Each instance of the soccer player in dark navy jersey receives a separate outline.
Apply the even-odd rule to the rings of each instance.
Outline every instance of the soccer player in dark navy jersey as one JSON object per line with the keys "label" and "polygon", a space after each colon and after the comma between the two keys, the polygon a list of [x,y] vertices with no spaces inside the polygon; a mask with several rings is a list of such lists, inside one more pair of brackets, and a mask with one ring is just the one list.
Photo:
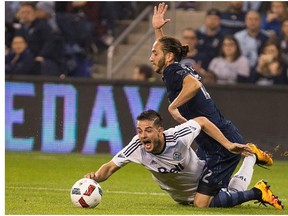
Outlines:
{"label": "soccer player in dark navy jersey", "polygon": [[[176,62],[171,64],[163,70],[163,80],[166,86],[168,98],[172,105],[175,100],[179,100],[179,95],[183,93],[187,94],[192,93],[193,95],[195,90],[195,95],[185,103],[181,105],[176,107],[185,119],[192,119],[199,116],[205,116],[211,121],[223,132],[226,137],[230,137],[235,141],[243,143],[243,140],[236,127],[230,121],[225,119],[217,108],[214,102],[205,88],[199,81],[200,79],[199,75],[191,68],[180,64]],[[214,140],[209,138],[204,132],[196,140],[200,147],[208,153],[213,154],[223,151],[223,148],[219,148],[219,145],[214,145]],[[185,78],[190,75],[194,80],[191,82],[198,82],[198,86],[194,89],[189,85],[183,86]],[[175,41],[171,38],[163,37],[158,41],[166,40],[170,40]],[[182,124],[182,118],[180,117],[178,121]],[[182,86],[188,88],[183,90]],[[170,104],[170,108],[174,109]],[[183,119],[183,122],[187,121]],[[174,118],[177,120],[177,117]]]}
{"label": "soccer player in dark navy jersey", "polygon": [[[174,119],[179,123],[183,123],[190,119],[201,116],[204,116],[214,123],[231,142],[244,143],[243,139],[237,128],[233,125],[231,121],[225,119],[219,111],[210,96],[201,82],[201,77],[193,69],[179,63],[183,57],[188,53],[188,46],[182,46],[179,40],[172,37],[164,36],[162,28],[171,19],[164,19],[165,12],[167,11],[168,6],[161,2],[158,7],[154,7],[154,13],[152,23],[156,37],[156,41],[153,46],[150,58],[154,72],[160,74],[166,86],[168,96],[170,103],[168,110]],[[242,156],[233,154],[228,151],[224,148],[214,139],[201,132],[195,140],[199,147],[198,157],[203,158],[205,155],[206,166],[201,178],[199,184],[195,198],[194,205],[198,207],[208,207],[215,195],[219,192],[221,188],[226,188],[230,180],[231,176],[240,160]]]}

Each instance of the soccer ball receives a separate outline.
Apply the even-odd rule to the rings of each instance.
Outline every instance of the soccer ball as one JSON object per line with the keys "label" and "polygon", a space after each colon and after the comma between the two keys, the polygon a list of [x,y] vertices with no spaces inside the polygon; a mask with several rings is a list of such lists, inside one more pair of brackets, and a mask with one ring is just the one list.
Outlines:
{"label": "soccer ball", "polygon": [[70,194],[71,199],[74,205],[78,207],[85,208],[93,208],[97,206],[101,201],[102,197],[102,190],[100,186],[95,180],[87,178],[82,178],[75,183],[71,189]]}

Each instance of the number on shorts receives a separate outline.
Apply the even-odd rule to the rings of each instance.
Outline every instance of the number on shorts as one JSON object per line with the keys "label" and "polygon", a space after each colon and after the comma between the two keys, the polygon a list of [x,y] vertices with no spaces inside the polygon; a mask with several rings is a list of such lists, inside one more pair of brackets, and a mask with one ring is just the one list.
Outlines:
{"label": "number on shorts", "polygon": [[202,181],[208,184],[210,182],[206,179],[211,176],[213,172],[210,170],[208,170],[208,173],[203,176]]}

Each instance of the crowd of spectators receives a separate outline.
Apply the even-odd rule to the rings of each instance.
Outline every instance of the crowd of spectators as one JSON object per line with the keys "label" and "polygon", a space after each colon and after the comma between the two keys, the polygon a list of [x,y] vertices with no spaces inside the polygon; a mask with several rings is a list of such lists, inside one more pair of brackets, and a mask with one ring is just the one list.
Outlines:
{"label": "crowd of spectators", "polygon": [[[108,48],[117,35],[116,19],[134,19],[147,3],[141,2],[137,3],[133,2],[93,1],[69,1],[9,2],[5,1],[5,43],[6,47],[5,68],[6,74],[55,75],[90,77],[92,65],[97,59],[97,55]],[[282,84],[288,84],[288,19],[287,2],[283,1],[272,2],[250,1],[232,1],[227,3],[227,9],[220,10],[213,8],[207,9],[204,23],[197,30],[192,27],[183,29],[181,42],[189,46],[189,52],[187,56],[182,62],[191,66],[203,77],[203,82],[224,84],[243,83],[253,83],[261,85]],[[180,9],[187,9],[191,7],[196,11],[198,6],[197,2],[186,2],[178,5]],[[145,75],[135,72],[131,79],[142,79]],[[148,77],[142,80],[152,80]]]}
{"label": "crowd of spectators", "polygon": [[236,39],[232,35],[228,35],[224,37],[222,44],[221,43],[219,56],[213,58],[209,65],[208,71],[211,71],[215,75],[217,83],[222,84],[233,84],[239,82],[244,82],[249,79],[250,74],[249,71],[249,64],[248,60],[245,56],[241,55],[241,51],[238,43]]}
{"label": "crowd of spectators", "polygon": [[240,83],[254,83],[259,85],[288,84],[288,19],[287,2],[269,2],[269,4],[262,2],[249,2],[232,1],[228,3],[227,10],[221,11],[214,8],[207,10],[206,14],[205,21],[201,27],[197,29],[189,28],[184,29],[181,36],[181,42],[189,46],[190,51],[187,56],[182,62],[191,66],[201,75],[205,83],[229,84]]}
{"label": "crowd of spectators", "polygon": [[[92,64],[97,62],[97,55],[106,49],[113,41],[116,35],[116,20],[127,19],[131,19],[136,16],[137,7],[132,2],[94,1],[43,1],[35,2],[5,1],[5,40],[6,56],[5,60],[6,66],[6,74],[11,75],[20,74],[60,76],[60,75],[82,77],[91,77],[91,72]],[[15,44],[19,42],[21,36],[22,49],[16,51]]]}

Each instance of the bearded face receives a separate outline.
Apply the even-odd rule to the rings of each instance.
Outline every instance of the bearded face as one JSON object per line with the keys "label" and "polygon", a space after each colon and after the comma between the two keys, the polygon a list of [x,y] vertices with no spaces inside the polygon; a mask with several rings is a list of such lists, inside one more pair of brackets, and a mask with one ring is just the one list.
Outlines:
{"label": "bearded face", "polygon": [[165,59],[163,55],[163,58],[159,59],[160,60],[156,63],[155,64],[153,63],[152,67],[154,71],[155,72],[159,74],[162,74],[165,68],[166,68],[165,63]]}
{"label": "bearded face", "polygon": [[160,44],[157,40],[153,45],[151,55],[149,59],[152,64],[153,71],[156,73],[161,74],[162,74],[165,68],[167,67],[166,62],[165,55],[161,48],[161,42]]}

